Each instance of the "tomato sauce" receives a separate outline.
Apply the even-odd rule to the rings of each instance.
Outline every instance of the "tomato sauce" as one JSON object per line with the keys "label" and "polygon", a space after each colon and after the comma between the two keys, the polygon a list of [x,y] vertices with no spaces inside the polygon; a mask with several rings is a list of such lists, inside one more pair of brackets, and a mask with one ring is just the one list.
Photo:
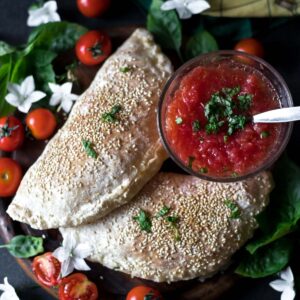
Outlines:
{"label": "tomato sauce", "polygon": [[[224,126],[216,133],[208,134],[205,128],[208,121],[204,113],[204,107],[213,94],[224,88],[240,87],[240,94],[247,93],[252,95],[252,103],[247,112],[251,116],[255,114],[280,107],[279,97],[271,83],[260,71],[244,64],[223,60],[208,66],[199,66],[193,69],[183,77],[175,93],[167,98],[164,122],[164,132],[169,145],[182,163],[187,166],[192,167],[193,171],[203,173],[208,176],[219,177],[241,176],[252,172],[264,163],[276,150],[276,144],[280,143],[280,135],[283,128],[283,124],[255,124],[249,121],[243,129],[239,129],[231,135],[227,134],[228,127]],[[199,130],[193,130],[193,124],[195,120],[199,121]]]}

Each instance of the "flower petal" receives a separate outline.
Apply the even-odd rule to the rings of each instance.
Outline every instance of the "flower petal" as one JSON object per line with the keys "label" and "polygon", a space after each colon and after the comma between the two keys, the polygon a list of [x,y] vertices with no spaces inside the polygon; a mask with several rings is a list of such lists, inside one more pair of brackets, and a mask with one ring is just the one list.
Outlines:
{"label": "flower petal", "polygon": [[24,101],[30,101],[28,102],[34,103],[40,100],[46,96],[46,94],[44,92],[40,91],[35,91],[29,95],[29,97]]}
{"label": "flower petal", "polygon": [[175,1],[169,0],[171,1],[167,1],[162,4],[161,9],[161,10],[168,11],[166,10],[171,10],[176,8],[176,4]]}
{"label": "flower petal", "polygon": [[51,106],[55,106],[59,104],[61,101],[61,94],[59,93],[53,93],[51,97],[49,103]]}
{"label": "flower petal", "polygon": [[91,247],[87,244],[80,243],[82,244],[77,245],[75,249],[73,251],[74,256],[79,258],[84,258],[88,257],[91,253],[92,251]]}
{"label": "flower petal", "polygon": [[51,18],[49,18],[51,22],[57,22],[61,20],[61,19],[58,13],[54,12],[51,12],[49,16]]}
{"label": "flower petal", "polygon": [[76,246],[76,241],[75,237],[73,233],[69,233],[64,236],[63,244],[63,248],[71,253]]}
{"label": "flower petal", "polygon": [[58,248],[51,254],[61,262],[65,261],[66,260],[70,257],[71,253],[71,252],[66,250],[65,248],[61,247]]}
{"label": "flower petal", "polygon": [[13,83],[8,83],[8,84],[7,88],[10,93],[14,94],[19,97],[20,95],[20,85]]}
{"label": "flower petal", "polygon": [[74,94],[70,94],[69,96],[68,94],[68,98],[72,101],[76,101],[79,97],[78,95]]}
{"label": "flower petal", "polygon": [[77,258],[73,258],[73,261],[74,267],[76,270],[87,271],[91,270],[90,268],[84,260],[84,259]]}
{"label": "flower petal", "polygon": [[176,9],[181,20],[182,19],[187,19],[191,17],[192,15],[192,14],[186,7],[182,6],[183,7],[177,7]]}
{"label": "flower petal", "polygon": [[29,96],[35,89],[35,85],[33,76],[31,75],[27,77],[26,77],[22,83],[21,84],[20,90],[20,94],[24,96],[25,97]]}
{"label": "flower petal", "polygon": [[62,109],[67,113],[69,113],[73,105],[73,102],[72,101],[68,99],[64,99],[61,104]]}
{"label": "flower petal", "polygon": [[210,6],[208,2],[203,0],[199,1],[195,1],[191,2],[186,5],[189,11],[194,14],[198,14],[210,8]]}
{"label": "flower petal", "polygon": [[281,295],[281,300],[292,300],[294,299],[296,294],[293,288],[291,287],[287,288],[286,288]]}
{"label": "flower petal", "polygon": [[50,89],[53,93],[61,93],[60,85],[54,84],[56,83],[48,83],[48,85]]}
{"label": "flower petal", "polygon": [[275,290],[281,292],[285,289],[291,286],[285,281],[280,279],[276,280],[275,280],[269,283],[270,286]]}
{"label": "flower petal", "polygon": [[24,101],[21,105],[18,106],[18,110],[24,113],[28,113],[31,107],[32,103],[28,101]]}
{"label": "flower petal", "polygon": [[44,3],[43,8],[46,8],[48,11],[53,12],[57,11],[57,2],[55,1],[46,1],[48,2]]}
{"label": "flower petal", "polygon": [[61,276],[64,277],[68,276],[69,274],[73,272],[74,268],[73,260],[70,258],[68,258],[68,259],[62,262],[61,269]]}
{"label": "flower petal", "polygon": [[27,21],[27,25],[33,27],[38,26],[44,23],[47,23],[49,18],[48,12],[46,8],[42,7],[37,9],[31,10],[29,10],[29,17]]}
{"label": "flower petal", "polygon": [[282,279],[288,281],[286,282],[293,283],[294,281],[294,277],[292,271],[290,267],[287,267],[287,268],[279,273],[279,275]]}
{"label": "flower petal", "polygon": [[5,100],[11,105],[17,107],[21,104],[20,101],[20,99],[14,94],[10,93],[5,96]]}
{"label": "flower petal", "polygon": [[61,85],[60,89],[61,87],[61,92],[65,94],[70,94],[72,89],[72,85],[74,85],[70,82],[68,82],[64,83],[63,85]]}

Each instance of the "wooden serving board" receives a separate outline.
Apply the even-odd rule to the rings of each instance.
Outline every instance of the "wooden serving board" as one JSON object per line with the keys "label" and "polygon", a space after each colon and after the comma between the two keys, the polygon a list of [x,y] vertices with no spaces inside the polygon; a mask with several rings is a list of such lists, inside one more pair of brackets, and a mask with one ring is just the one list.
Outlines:
{"label": "wooden serving board", "polygon": [[[100,296],[99,300],[123,300],[128,291],[133,287],[141,284],[150,286],[159,290],[163,293],[165,299],[192,300],[211,300],[220,298],[222,294],[228,290],[239,280],[238,276],[234,275],[230,268],[225,273],[217,275],[203,283],[197,280],[182,281],[170,284],[165,283],[160,284],[137,278],[132,278],[128,275],[120,272],[111,270],[100,265],[101,264],[90,263],[92,271],[86,273],[90,280],[96,283],[100,292]],[[45,236],[45,251],[52,251],[60,245],[62,239],[58,230],[51,230],[43,231],[35,230],[23,223],[15,222],[6,214],[6,210],[11,199],[0,199],[0,235],[5,242],[7,242],[16,235],[22,234],[40,236]],[[27,139],[22,148],[9,155],[0,151],[0,156],[10,156],[21,164],[24,172],[32,165],[42,152],[47,142],[44,142]],[[83,92],[89,85],[93,79],[99,67],[86,67],[80,64],[75,71],[78,81],[76,88],[78,93]],[[119,28],[112,28],[107,33],[112,37],[112,41],[115,48],[121,44],[137,27],[135,25]],[[27,275],[39,284],[31,270],[31,259],[17,259],[18,264],[23,268]],[[171,160],[167,160],[162,169],[164,171],[183,172]],[[72,62],[74,55],[69,53],[66,56],[62,55],[57,62],[57,66],[66,65]],[[44,287],[51,295],[58,299],[57,290]],[[176,59],[172,62],[177,65]],[[172,54],[169,55],[173,61]]]}

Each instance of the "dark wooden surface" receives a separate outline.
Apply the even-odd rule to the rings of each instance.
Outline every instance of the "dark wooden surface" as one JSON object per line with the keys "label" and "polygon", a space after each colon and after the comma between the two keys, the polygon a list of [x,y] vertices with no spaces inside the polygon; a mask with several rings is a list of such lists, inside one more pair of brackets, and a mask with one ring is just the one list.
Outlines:
{"label": "dark wooden surface", "polygon": [[[300,41],[299,37],[300,27],[300,19],[294,19],[271,31],[264,35],[259,36],[267,49],[267,60],[282,73],[290,87],[296,103],[300,104],[300,87],[299,83],[300,67]],[[215,278],[203,285],[192,282],[181,288],[190,290],[179,297],[180,290],[176,293],[177,297],[173,296],[168,299],[200,299],[207,300],[215,298],[216,294],[220,295],[219,299],[239,299],[243,300],[258,299],[279,299],[280,295],[269,288],[268,283],[272,278],[260,280],[241,280],[228,293],[223,293],[236,279],[230,275],[223,275]],[[63,18],[67,20],[79,22],[93,28],[105,28],[114,38],[116,45],[138,24],[144,24],[145,16],[128,1],[113,1],[112,10],[102,19],[87,20],[76,11],[75,1],[65,0],[59,0],[59,11]],[[14,43],[19,43],[26,40],[29,29],[26,25],[27,7],[35,1],[25,0],[0,0],[0,40],[5,40]],[[3,249],[0,253],[0,281],[7,275],[10,281],[18,290],[21,299],[40,299],[47,300],[54,299],[35,284],[30,282],[19,266],[24,267],[28,272],[30,268],[30,261],[18,261],[19,267],[10,255]],[[4,213],[7,203],[0,202],[0,222],[1,230],[0,235],[7,239],[16,233],[27,231],[29,227],[21,228],[18,223],[12,224]],[[104,283],[107,289],[115,289],[115,285],[126,290],[124,283],[127,278],[120,274],[103,269],[102,272],[106,272],[109,283]],[[300,158],[298,154],[300,150],[300,127],[296,125],[288,151],[291,156],[300,164]],[[49,236],[54,239],[48,239],[47,249],[53,249],[57,244],[56,232],[48,232]],[[113,299],[124,299],[124,297],[113,297]],[[23,160],[23,165],[31,162]],[[108,300],[103,291],[102,297]],[[192,289],[189,285],[193,285],[196,289]],[[37,147],[30,148],[38,151]],[[94,279],[98,281],[99,277]]]}

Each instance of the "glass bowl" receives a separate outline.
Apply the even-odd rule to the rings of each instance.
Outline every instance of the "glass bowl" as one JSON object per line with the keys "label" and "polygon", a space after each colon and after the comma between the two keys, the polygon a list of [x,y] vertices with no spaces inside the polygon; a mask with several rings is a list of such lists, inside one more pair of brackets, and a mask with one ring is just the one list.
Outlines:
{"label": "glass bowl", "polygon": [[269,64],[260,58],[241,52],[233,51],[219,51],[201,55],[187,62],[178,69],[168,81],[165,86],[161,95],[158,110],[158,126],[162,142],[166,150],[177,165],[190,174],[206,180],[221,182],[232,182],[242,180],[252,176],[262,171],[270,168],[283,152],[286,147],[291,135],[293,123],[282,123],[277,142],[272,147],[272,151],[268,152],[267,157],[263,160],[254,168],[243,174],[226,175],[222,176],[197,171],[193,169],[179,158],[168,139],[166,131],[166,113],[168,109],[168,105],[172,103],[174,95],[179,88],[183,78],[195,68],[200,66],[207,67],[218,64],[221,62],[241,66],[244,68],[250,68],[257,71],[257,74],[261,74],[267,78],[273,87],[282,107],[288,107],[293,106],[292,98],[286,83],[279,73]]}

